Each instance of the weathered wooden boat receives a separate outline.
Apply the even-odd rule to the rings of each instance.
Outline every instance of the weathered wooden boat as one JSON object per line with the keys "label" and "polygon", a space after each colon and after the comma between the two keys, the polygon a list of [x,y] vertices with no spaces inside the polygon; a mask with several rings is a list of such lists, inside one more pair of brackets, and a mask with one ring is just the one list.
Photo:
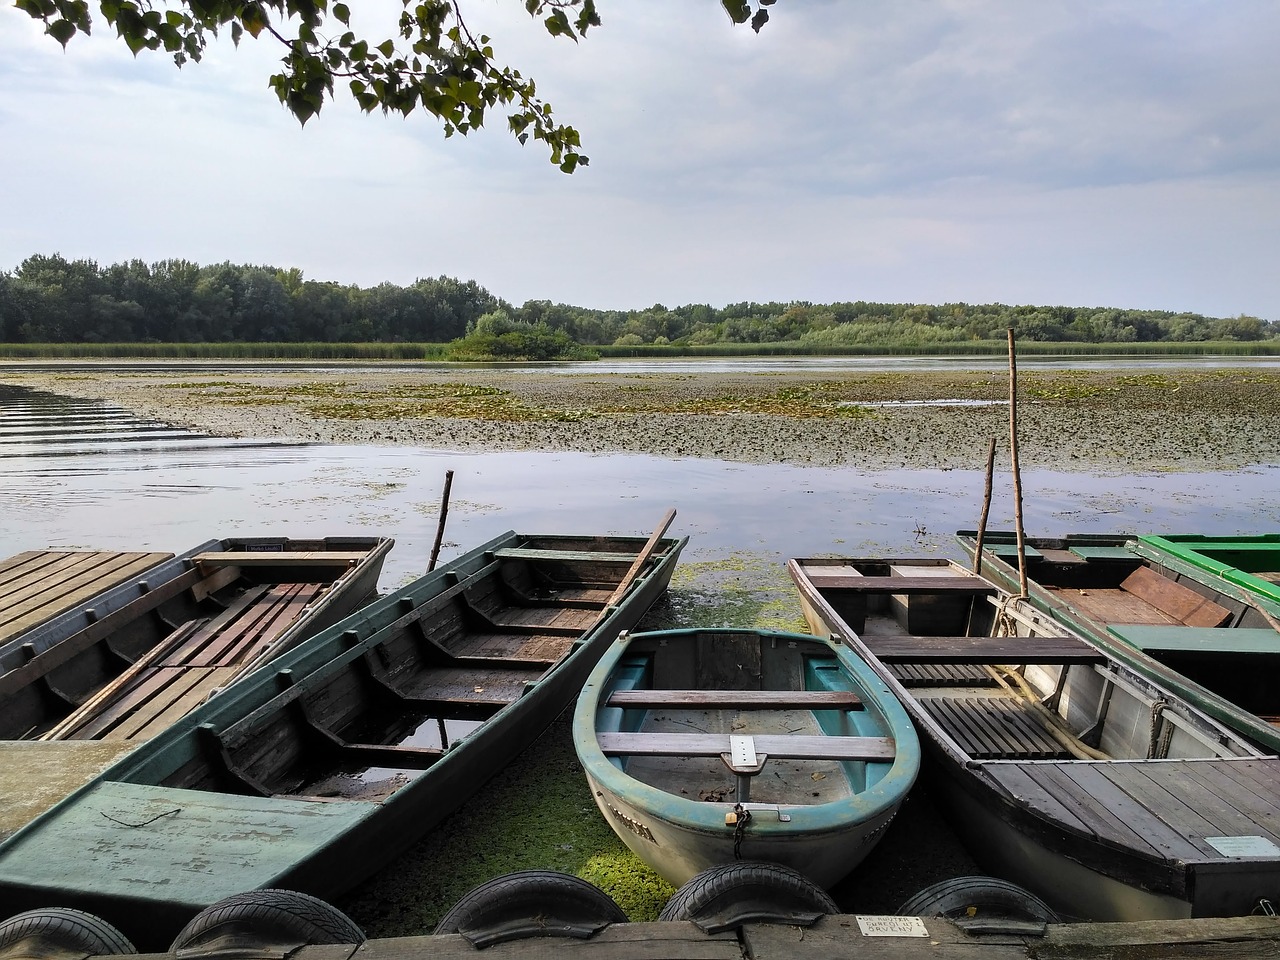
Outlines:
{"label": "weathered wooden boat", "polygon": [[1248,536],[1216,536],[1194,535],[1144,536],[1137,538],[1140,545],[1180,559],[1241,587],[1265,602],[1280,604],[1280,533]]}
{"label": "weathered wooden boat", "polygon": [[88,910],[120,928],[142,949],[163,949],[192,914],[228,895],[258,888],[283,887],[330,899],[396,857],[496,774],[573,700],[598,656],[621,630],[631,628],[666,588],[685,539],[524,536],[509,532],[380,599],[233,685],[106,770],[104,774],[0,845],[0,900],[12,911],[54,904]]}
{"label": "weathered wooden boat", "polygon": [[920,745],[905,711],[870,668],[845,646],[802,634],[737,629],[683,629],[621,636],[600,660],[579,697],[574,720],[575,747],[599,809],[614,831],[637,855],[677,888],[705,868],[739,859],[782,863],[827,888],[854,869],[879,840],[917,777]]}
{"label": "weathered wooden boat", "polygon": [[351,614],[374,597],[381,568],[394,540],[371,537],[296,539],[259,537],[211,540],[182,555],[44,551],[26,553],[0,564],[0,594],[9,604],[9,629],[0,649],[0,740],[45,739],[147,739],[242,674]]}
{"label": "weathered wooden boat", "polygon": [[808,559],[789,562],[811,628],[851,646],[901,700],[920,732],[932,793],[983,868],[1027,888],[1064,916],[1101,921],[1245,915],[1280,893],[1280,758],[1265,754],[1179,697],[1034,608],[950,561]]}
{"label": "weathered wooden boat", "polygon": [[[1031,538],[1025,541],[1028,594],[1032,603],[1149,677],[1171,688],[1201,709],[1269,751],[1280,751],[1280,686],[1272,681],[1280,664],[1280,605],[1163,549],[1126,535],[1079,535],[1060,538]],[[1015,535],[1003,531],[985,534],[981,571],[999,586],[1016,594],[1020,588]],[[972,557],[977,535],[963,530],[956,536]]]}

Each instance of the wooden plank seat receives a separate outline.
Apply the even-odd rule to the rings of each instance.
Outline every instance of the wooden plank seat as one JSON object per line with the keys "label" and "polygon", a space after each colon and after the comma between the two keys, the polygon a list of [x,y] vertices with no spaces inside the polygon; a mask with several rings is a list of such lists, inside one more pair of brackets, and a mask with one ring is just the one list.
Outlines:
{"label": "wooden plank seat", "polygon": [[937,576],[867,576],[840,574],[823,574],[810,570],[807,576],[818,590],[836,590],[855,593],[875,593],[901,595],[920,594],[967,594],[972,595],[995,594],[998,588],[983,578],[971,575]]}
{"label": "wooden plank seat", "polygon": [[[753,735],[756,753],[779,758],[849,761],[891,762],[897,753],[893,738],[879,737],[784,735]],[[675,733],[657,732],[599,732],[596,739],[605,755],[695,757],[714,757],[731,753],[730,734]]]}
{"label": "wooden plank seat", "polygon": [[1139,598],[1174,621],[1189,626],[1217,627],[1225,625],[1231,618],[1230,611],[1191,588],[1165,577],[1148,567],[1143,566],[1135,570],[1120,585],[1121,590]]}
{"label": "wooden plank seat", "polygon": [[628,708],[676,707],[685,708],[762,709],[855,710],[864,709],[861,698],[852,691],[819,690],[813,691],[720,690],[631,689],[614,691],[606,701],[606,706]]}
{"label": "wooden plank seat", "polygon": [[961,749],[975,759],[1066,759],[1071,755],[1049,730],[1047,723],[1024,702],[1010,697],[933,697],[920,699],[920,703]]}
{"label": "wooden plank seat", "polygon": [[1034,664],[1076,664],[1100,663],[1105,660],[1098,650],[1079,638],[1071,636],[1043,637],[1018,636],[1008,637],[994,637],[895,635],[883,635],[863,638],[873,653],[884,663],[984,664],[989,663]]}
{"label": "wooden plank seat", "polygon": [[517,548],[501,548],[492,552],[493,556],[500,559],[540,560],[617,563],[629,564],[635,561],[637,554],[602,551],[572,551],[547,549]]}
{"label": "wooden plank seat", "polygon": [[352,566],[369,556],[366,551],[216,551],[196,555],[193,559],[197,566],[208,568],[226,566],[271,566],[284,565],[304,567],[325,566]]}
{"label": "wooden plank seat", "polygon": [[1224,654],[1241,655],[1275,656],[1280,653],[1280,632],[1269,627],[1248,628],[1201,627],[1177,625],[1118,624],[1109,626],[1108,632],[1128,644],[1149,653],[1162,654],[1202,654],[1209,657],[1220,656]]}

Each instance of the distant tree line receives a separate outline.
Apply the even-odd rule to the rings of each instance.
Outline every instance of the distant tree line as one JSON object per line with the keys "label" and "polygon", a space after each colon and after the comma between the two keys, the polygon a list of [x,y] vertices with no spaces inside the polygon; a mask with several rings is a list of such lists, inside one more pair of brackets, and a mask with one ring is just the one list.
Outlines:
{"label": "distant tree line", "polygon": [[28,257],[13,273],[0,271],[0,343],[454,343],[456,358],[585,356],[593,345],[686,345],[790,343],[819,351],[888,344],[916,347],[1002,339],[1011,327],[1019,340],[1096,343],[1280,340],[1280,323],[1249,316],[1214,318],[1194,313],[1101,308],[953,304],[935,305],[856,302],[828,304],[743,302],[718,308],[703,304],[624,311],[596,310],[534,299],[516,308],[474,283],[441,276],[400,286],[387,282],[368,288],[304,279],[300,270],[226,263],[204,266],[180,259],[147,264],[138,259],[101,268],[91,260],[67,260],[57,255]]}

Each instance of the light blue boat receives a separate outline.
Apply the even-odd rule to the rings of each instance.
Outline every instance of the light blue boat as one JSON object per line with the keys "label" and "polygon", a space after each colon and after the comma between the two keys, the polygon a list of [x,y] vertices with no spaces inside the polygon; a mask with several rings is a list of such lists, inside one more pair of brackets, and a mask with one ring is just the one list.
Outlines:
{"label": "light blue boat", "polygon": [[823,887],[830,887],[855,868],[880,839],[919,774],[920,745],[907,713],[869,666],[842,643],[801,634],[741,629],[686,629],[622,635],[601,658],[579,697],[574,720],[575,746],[598,807],[620,839],[670,883],[679,886],[707,867],[736,860],[771,861],[796,869]]}

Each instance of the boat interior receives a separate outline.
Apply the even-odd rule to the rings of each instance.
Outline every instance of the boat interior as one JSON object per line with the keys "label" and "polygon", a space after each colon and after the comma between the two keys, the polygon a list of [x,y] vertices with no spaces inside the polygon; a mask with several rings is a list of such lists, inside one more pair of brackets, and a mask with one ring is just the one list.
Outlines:
{"label": "boat interior", "polygon": [[860,688],[825,642],[769,632],[719,630],[658,633],[635,637],[611,675],[596,718],[597,739],[604,753],[630,777],[670,793],[709,802],[814,805],[833,802],[858,794],[882,778],[894,762],[895,748],[884,717],[862,697]]}
{"label": "boat interior", "polygon": [[198,727],[185,752],[169,756],[167,768],[145,771],[149,783],[221,792],[326,799],[383,799],[433,765],[456,741],[521,697],[566,658],[601,619],[635,554],[573,548],[561,542],[553,552],[534,544],[495,550],[484,565],[468,574],[447,570],[440,589],[428,596],[403,595],[386,607],[385,620],[363,636],[353,629],[332,637],[313,670],[298,671],[286,667],[259,675],[253,708]]}
{"label": "boat interior", "polygon": [[[1027,575],[1031,584],[1042,589],[1056,608],[1097,624],[1097,628],[1140,650],[1176,672],[1249,712],[1274,722],[1280,721],[1280,689],[1271,679],[1280,664],[1280,632],[1274,619],[1257,607],[1161,563],[1120,546],[1088,546],[1037,542],[1027,552]],[[987,549],[1012,567],[1017,568],[1016,547],[998,543]]]}
{"label": "boat interior", "polygon": [[938,730],[962,757],[974,760],[1160,759],[1246,755],[1255,752],[1221,728],[1023,602],[1009,602],[991,583],[948,561],[921,563],[828,563],[803,561],[809,580],[918,706],[917,715]]}
{"label": "boat interior", "polygon": [[[370,555],[370,550],[339,543],[340,549],[326,549],[326,541],[274,541],[270,552],[248,540],[237,549],[209,550],[163,564],[122,588],[129,596],[101,610],[78,611],[64,630],[61,620],[51,620],[36,636],[5,651],[0,679],[0,739],[149,738],[229,682],[246,667],[272,652],[307,607],[321,600],[346,573]],[[58,575],[50,566],[45,577]]]}

